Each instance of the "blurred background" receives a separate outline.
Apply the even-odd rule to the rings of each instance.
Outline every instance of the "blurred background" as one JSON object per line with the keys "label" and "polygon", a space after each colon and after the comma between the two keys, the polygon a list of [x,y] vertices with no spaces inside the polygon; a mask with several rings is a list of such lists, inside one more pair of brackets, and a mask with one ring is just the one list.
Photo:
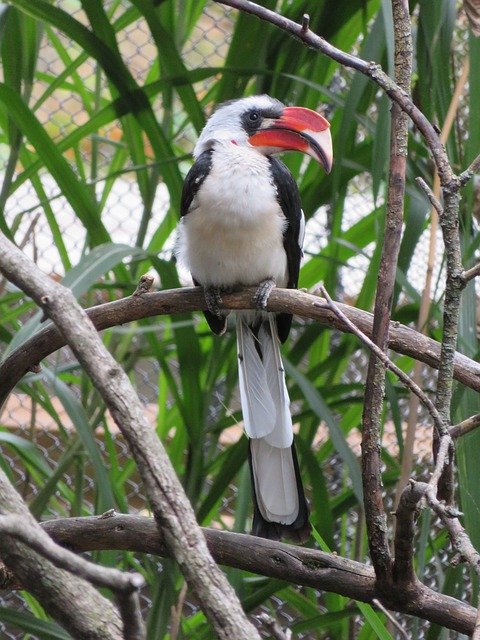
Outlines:
{"label": "blurred background", "polygon": [[[159,289],[190,284],[188,273],[178,273],[172,254],[183,178],[191,165],[193,144],[212,108],[223,100],[265,92],[285,102],[320,110],[331,122],[336,164],[328,178],[300,154],[283,156],[299,185],[308,222],[300,286],[312,290],[322,281],[334,298],[369,311],[373,304],[382,240],[389,153],[389,102],[375,85],[257,19],[206,0],[85,0],[17,1],[0,5],[0,168],[0,226],[46,274],[70,286],[85,307],[132,294],[142,273],[151,272]],[[202,525],[249,532],[251,520],[250,482],[238,398],[234,332],[213,338],[200,313],[151,318],[102,332],[105,343],[127,371],[185,487]],[[113,508],[120,512],[149,514],[148,504],[128,449],[93,387],[67,348],[44,360],[40,372],[26,375],[8,398],[0,415],[1,463],[38,518],[97,514]],[[309,543],[361,561],[368,561],[358,454],[367,354],[355,338],[297,318],[284,353],[302,471],[317,535]],[[452,0],[411,0],[414,52],[413,95],[416,103],[443,132],[454,170],[464,169],[480,149],[480,79],[474,67],[480,48],[462,4]],[[298,638],[461,638],[459,634],[395,614],[408,636],[384,624],[384,615],[341,597],[226,568],[247,612],[270,612]],[[433,185],[434,168],[418,132],[411,130],[404,229],[392,317],[439,340],[443,297],[443,249],[436,219],[413,180],[419,175]],[[260,3],[298,21],[308,11],[311,29],[339,48],[377,62],[393,76],[393,29],[390,3],[377,0],[265,0]],[[129,553],[105,552],[92,554],[95,561],[143,572],[148,584],[142,595],[149,639],[212,638],[212,633],[173,562]],[[382,447],[387,511],[393,511],[400,479],[427,477],[431,460],[431,426],[415,400],[388,374]],[[462,566],[451,566],[448,542],[427,511],[419,517],[416,564],[419,577],[429,585],[459,598],[476,598],[478,586]],[[27,592],[17,592],[0,597],[1,638],[68,638]],[[4,280],[0,281],[0,352],[5,358],[41,327],[41,315],[29,299]],[[480,540],[480,471],[475,450],[480,434],[472,433],[459,446],[458,493],[467,528],[478,548]],[[468,267],[476,260],[480,188],[474,180],[464,191],[461,214],[464,262]],[[469,286],[464,296],[459,349],[474,359],[477,355],[475,287]],[[402,355],[394,360],[434,396],[435,372]],[[480,410],[474,392],[455,388],[453,421],[457,422]]]}

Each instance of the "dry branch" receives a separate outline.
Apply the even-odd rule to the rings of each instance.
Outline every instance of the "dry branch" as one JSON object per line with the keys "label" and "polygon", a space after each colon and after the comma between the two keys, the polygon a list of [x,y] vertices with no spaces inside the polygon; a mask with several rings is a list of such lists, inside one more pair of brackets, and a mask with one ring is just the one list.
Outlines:
{"label": "dry branch", "polygon": [[[117,610],[109,600],[101,595],[91,584],[79,577],[56,566],[50,561],[13,536],[6,533],[0,536],[0,555],[11,575],[36,597],[48,613],[74,637],[80,640],[124,640],[121,620]],[[0,469],[0,511],[2,519],[12,516],[21,520],[24,527],[30,529],[40,536],[43,532],[29,511],[27,506],[11,484],[2,469]],[[8,578],[5,572],[1,579]]]}
{"label": "dry branch", "polygon": [[[477,613],[474,608],[456,599],[437,593],[417,582],[414,589],[408,593],[400,588],[388,594],[376,593],[374,572],[371,567],[336,555],[288,544],[266,540],[248,535],[209,529],[203,530],[210,551],[217,563],[297,584],[337,593],[356,600],[372,603],[376,598],[388,609],[410,614],[467,634],[472,633]],[[165,542],[153,519],[139,516],[119,514],[109,518],[90,517],[58,519],[43,522],[42,527],[58,542],[79,551],[110,549],[127,550],[154,554],[162,556],[169,555]]]}
{"label": "dry branch", "polygon": [[0,233],[0,271],[13,283],[30,295],[59,328],[85,370],[100,393],[114,420],[129,444],[131,452],[135,460],[158,525],[163,531],[169,550],[178,563],[188,583],[219,638],[245,640],[259,639],[258,632],[245,616],[234,590],[212,559],[192,509],[164,448],[143,412],[143,408],[125,372],[106,349],[84,311],[75,299],[71,291],[48,278],[12,243]]}
{"label": "dry branch", "polygon": [[[149,317],[202,310],[206,308],[202,288],[183,288],[131,296],[90,308],[85,311],[96,328],[100,330]],[[0,405],[23,376],[48,355],[65,345],[66,341],[55,326],[49,323],[6,358],[0,365]],[[288,310],[300,317],[307,318],[344,332],[352,331],[333,312],[326,301],[316,296],[300,291],[281,289],[274,289],[269,297],[267,309],[276,312]],[[398,322],[391,322],[389,347],[396,352],[415,358],[434,368],[439,368],[440,348],[439,343]],[[454,377],[467,387],[480,391],[480,364],[457,352],[455,356]],[[342,303],[336,303],[349,320],[368,337],[372,336],[373,315],[369,313]],[[254,288],[222,295],[225,308],[234,309],[254,308]]]}
{"label": "dry branch", "polygon": [[[387,519],[383,498],[381,447],[381,437],[385,383],[386,362],[379,354],[385,355],[388,349],[391,312],[402,233],[407,153],[408,149],[408,117],[397,102],[393,102],[391,110],[390,153],[386,211],[383,240],[374,307],[373,342],[378,348],[370,352],[365,388],[365,396],[362,415],[362,471],[364,506],[370,553],[377,577],[387,588],[392,578],[392,559],[389,547]],[[395,79],[402,91],[409,96],[412,70],[412,40],[408,0],[392,0],[394,35],[394,49]]]}
{"label": "dry branch", "polygon": [[115,593],[119,601],[123,624],[123,636],[129,640],[145,640],[145,631],[140,612],[140,606],[138,596],[138,591],[145,583],[142,575],[138,573],[127,573],[114,568],[100,566],[88,561],[55,543],[47,533],[39,526],[30,524],[23,515],[10,514],[0,516],[0,532],[2,536],[8,535],[24,544],[52,562],[55,567],[63,569],[86,580],[97,587],[106,587]]}

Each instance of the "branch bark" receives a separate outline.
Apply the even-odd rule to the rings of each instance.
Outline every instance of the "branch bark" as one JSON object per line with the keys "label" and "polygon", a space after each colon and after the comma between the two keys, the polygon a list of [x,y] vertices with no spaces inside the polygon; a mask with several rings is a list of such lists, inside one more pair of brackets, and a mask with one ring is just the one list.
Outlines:
{"label": "branch bark", "polygon": [[[132,296],[86,309],[87,314],[98,331],[148,317],[202,310],[206,308],[202,289],[197,287],[169,290]],[[65,345],[66,341],[54,324],[49,323],[14,351],[0,365],[0,407],[20,379],[48,355]],[[267,304],[267,310],[278,312],[287,311],[304,318],[312,319],[324,325],[346,332],[352,331],[331,309],[326,300],[301,291],[282,289],[273,289]],[[394,321],[390,323],[389,332],[390,337],[389,346],[394,351],[417,359],[434,368],[438,368],[440,359],[440,344],[433,340],[406,326]],[[456,351],[454,363],[454,376],[460,383],[480,392],[480,364]],[[335,303],[352,323],[371,339],[373,327],[373,316],[369,313],[342,303]],[[228,310],[254,308],[254,288],[221,295],[224,305]]]}
{"label": "branch bark", "polygon": [[[37,598],[47,612],[74,637],[80,640],[124,640],[123,625],[118,612],[111,602],[103,596],[88,582],[56,566],[12,535],[5,534],[0,536],[0,556],[7,567],[17,580]],[[5,517],[14,516],[22,519],[26,527],[40,535],[44,533],[29,511],[19,494],[15,490],[0,467],[0,513]]]}
{"label": "branch bark", "polygon": [[178,563],[186,579],[219,638],[245,640],[260,638],[258,632],[245,616],[234,590],[212,559],[191,507],[162,444],[143,413],[142,406],[126,374],[104,346],[91,322],[70,291],[42,274],[28,258],[4,236],[0,234],[0,271],[11,281],[33,298],[59,328],[100,394],[129,445],[141,476],[159,528],[163,530],[169,550]]}
{"label": "branch bark", "polygon": [[[376,593],[374,572],[371,567],[336,555],[293,545],[266,540],[248,535],[209,529],[203,529],[210,553],[218,563],[274,578],[327,591],[332,591],[356,600],[372,603],[377,598],[386,608],[420,617],[467,634],[472,633],[476,617],[476,610],[469,605],[448,596],[437,593],[417,582],[413,591],[407,592],[400,587],[388,594]],[[42,526],[58,543],[66,545],[76,551],[111,549],[128,550],[159,555],[170,555],[163,536],[151,518],[121,514],[108,518],[92,517],[59,519],[42,522]]]}
{"label": "branch bark", "polygon": [[[365,388],[365,397],[362,419],[362,475],[365,513],[370,551],[377,577],[387,589],[392,579],[392,560],[389,547],[387,519],[383,502],[383,487],[381,467],[381,435],[386,366],[382,359],[371,350]],[[402,232],[407,150],[408,146],[408,117],[397,102],[393,102],[391,110],[390,160],[385,224],[381,258],[375,299],[373,333],[375,343],[383,353],[388,349],[391,311]],[[412,42],[409,9],[407,0],[392,0],[395,50],[395,78],[402,91],[408,96],[410,92],[410,83],[412,67]]]}

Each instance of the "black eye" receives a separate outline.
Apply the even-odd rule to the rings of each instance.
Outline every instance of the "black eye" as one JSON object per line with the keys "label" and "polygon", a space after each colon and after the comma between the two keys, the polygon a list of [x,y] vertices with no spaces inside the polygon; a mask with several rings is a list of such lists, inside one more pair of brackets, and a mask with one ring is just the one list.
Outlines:
{"label": "black eye", "polygon": [[259,113],[256,111],[252,111],[248,113],[248,118],[249,122],[253,123],[257,121],[260,117]]}

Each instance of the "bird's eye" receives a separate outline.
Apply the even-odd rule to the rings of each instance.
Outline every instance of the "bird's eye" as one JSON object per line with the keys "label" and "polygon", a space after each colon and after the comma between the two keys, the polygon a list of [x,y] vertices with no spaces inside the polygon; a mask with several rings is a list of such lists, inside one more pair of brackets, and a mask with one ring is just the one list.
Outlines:
{"label": "bird's eye", "polygon": [[248,120],[253,123],[254,122],[258,121],[258,120],[260,116],[258,112],[256,111],[250,111],[248,115]]}

